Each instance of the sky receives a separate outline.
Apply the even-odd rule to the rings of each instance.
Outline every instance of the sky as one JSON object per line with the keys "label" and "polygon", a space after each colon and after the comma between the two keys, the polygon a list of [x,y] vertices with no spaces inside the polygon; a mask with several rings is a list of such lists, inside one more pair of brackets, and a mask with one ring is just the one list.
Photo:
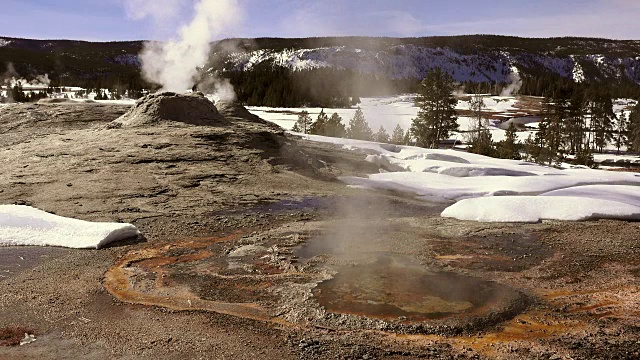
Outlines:
{"label": "sky", "polygon": [[[320,36],[377,36],[408,37],[473,34],[494,34],[533,37],[580,36],[619,39],[640,39],[640,0],[461,0],[453,1],[431,0],[237,0],[242,14],[241,24],[225,31],[220,37],[297,37]],[[193,15],[193,5],[197,0],[2,0],[0,5],[0,36],[43,39],[71,39],[95,41],[136,40],[167,40],[175,36],[176,29],[188,22]],[[146,11],[161,15],[161,22],[144,16]],[[141,15],[139,7],[142,3],[146,8]]]}

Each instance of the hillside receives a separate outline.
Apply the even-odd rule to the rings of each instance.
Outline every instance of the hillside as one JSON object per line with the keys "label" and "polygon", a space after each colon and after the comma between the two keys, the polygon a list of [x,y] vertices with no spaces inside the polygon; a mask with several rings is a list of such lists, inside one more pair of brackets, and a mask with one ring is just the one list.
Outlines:
{"label": "hillside", "polygon": [[[640,41],[630,40],[625,41],[587,38],[563,38],[537,39],[484,35],[468,36],[409,38],[381,38],[359,37],[283,39],[273,38],[245,39],[229,39],[213,43],[211,61],[203,66],[210,74],[216,73],[229,78],[237,90],[240,100],[253,105],[299,105],[303,104],[346,105],[351,97],[411,91],[429,69],[440,67],[452,74],[455,79],[473,90],[496,92],[499,86],[513,82],[518,76],[522,81],[522,94],[541,95],[551,82],[602,83],[615,86],[619,96],[634,97],[640,95]],[[87,87],[107,87],[138,88],[150,86],[140,77],[140,62],[137,55],[143,47],[142,41],[98,43],[63,40],[33,40],[0,38],[0,65],[12,64],[17,74],[28,79],[47,72],[55,85],[77,85]]]}
{"label": "hillside", "polygon": [[538,39],[485,35],[468,36],[411,38],[367,38],[363,37],[284,39],[232,39],[219,42],[214,48],[214,53],[223,53],[231,47],[234,51],[227,51],[230,63],[243,70],[250,69],[257,64],[267,61],[296,70],[333,67],[386,76],[393,79],[408,78],[421,79],[429,68],[440,67],[450,72],[458,81],[491,82],[507,82],[514,67],[520,72],[528,75],[551,74],[580,81],[589,80],[629,80],[640,84],[640,41],[621,41],[585,38],[564,38]]}
{"label": "hillside", "polygon": [[120,85],[126,88],[135,88],[145,85],[140,76],[140,62],[137,55],[142,49],[144,42],[111,42],[103,43],[67,40],[37,40],[6,38],[0,37],[0,65],[3,69],[4,77],[20,77],[30,80],[39,75],[48,74],[53,86],[63,85],[70,86],[97,87],[109,87]]}

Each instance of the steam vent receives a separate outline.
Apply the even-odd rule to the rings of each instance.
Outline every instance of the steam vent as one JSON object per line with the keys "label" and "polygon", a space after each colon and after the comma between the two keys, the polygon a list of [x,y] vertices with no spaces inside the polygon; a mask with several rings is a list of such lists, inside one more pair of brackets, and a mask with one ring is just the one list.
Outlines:
{"label": "steam vent", "polygon": [[176,122],[195,125],[206,126],[213,126],[225,124],[225,119],[218,111],[215,105],[201,93],[185,94],[178,94],[171,92],[162,92],[148,95],[138,100],[134,106],[126,113],[112,123],[117,127],[133,127],[146,126],[156,124],[163,122]]}

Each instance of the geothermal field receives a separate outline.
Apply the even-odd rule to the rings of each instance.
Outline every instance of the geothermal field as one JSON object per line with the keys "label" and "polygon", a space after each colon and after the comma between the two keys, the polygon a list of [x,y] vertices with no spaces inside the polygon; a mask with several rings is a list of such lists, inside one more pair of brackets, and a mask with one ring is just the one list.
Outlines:
{"label": "geothermal field", "polygon": [[198,358],[253,358],[277,353],[279,358],[455,358],[471,356],[494,358],[570,356],[580,358],[626,358],[638,352],[638,276],[640,199],[638,173],[574,168],[552,168],[519,161],[493,159],[453,149],[437,150],[291,133],[231,102],[213,103],[200,94],[156,93],[140,100],[133,106],[74,102],[7,105],[0,110],[1,138],[3,170],[0,215],[0,258],[1,320],[5,330],[35,336],[35,342],[15,347],[0,347],[0,358]]}
{"label": "geothermal field", "polygon": [[[640,62],[640,41],[572,37],[540,38],[483,35],[418,37],[425,31],[451,35],[451,26],[489,26],[494,22],[449,19],[437,26],[424,23],[425,12],[436,19],[440,5],[410,2],[254,1],[227,0],[125,1],[81,4],[9,1],[0,14],[3,24],[29,14],[29,23],[43,23],[50,39],[71,24],[88,39],[109,37],[107,42],[36,40],[0,36],[0,118],[0,359],[640,359]],[[552,32],[562,22],[563,4],[556,4],[551,22],[512,15],[496,22],[500,34],[507,24],[526,22]],[[584,4],[591,25],[605,11]],[[618,31],[627,24],[617,20],[601,26]],[[455,13],[480,3],[458,1]],[[155,41],[111,41],[143,35]],[[618,1],[631,15],[640,8]],[[511,4],[490,9],[492,18]],[[443,130],[454,116],[458,126]],[[320,30],[339,37],[316,37]],[[372,37],[341,37],[362,32]]]}

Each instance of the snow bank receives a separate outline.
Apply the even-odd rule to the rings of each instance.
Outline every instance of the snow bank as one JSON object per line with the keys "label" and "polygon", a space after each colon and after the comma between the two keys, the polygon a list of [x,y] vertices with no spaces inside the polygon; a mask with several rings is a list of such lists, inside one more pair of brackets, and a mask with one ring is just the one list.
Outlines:
{"label": "snow bank", "polygon": [[100,248],[109,243],[137,236],[139,232],[137,228],[131,224],[111,223],[97,223],[62,217],[45,212],[28,206],[12,205],[0,205],[0,246],[32,245],[37,246],[56,246],[72,248]]}
{"label": "snow bank", "polygon": [[547,193],[541,194],[541,196],[569,196],[596,199],[603,199],[636,206],[640,206],[640,187],[636,186],[612,185],[590,185],[586,186],[580,186],[552,191]]}
{"label": "snow bank", "polygon": [[521,161],[497,159],[455,150],[435,150],[346,139],[340,139],[298,134],[310,140],[336,144],[346,149],[360,150],[369,153],[365,160],[378,165],[382,171],[365,177],[344,177],[340,179],[353,187],[409,192],[422,199],[437,202],[459,202],[446,209],[442,215],[467,220],[507,222],[536,222],[542,219],[581,220],[600,218],[636,219],[640,213],[640,174],[634,173],[612,172],[583,168],[559,169]]}
{"label": "snow bank", "polygon": [[502,196],[498,197],[485,197],[462,200],[444,210],[442,216],[465,220],[485,222],[522,222],[533,223],[548,219],[572,221],[578,221],[607,218],[629,220],[640,220],[640,207],[615,201],[567,196]]}

